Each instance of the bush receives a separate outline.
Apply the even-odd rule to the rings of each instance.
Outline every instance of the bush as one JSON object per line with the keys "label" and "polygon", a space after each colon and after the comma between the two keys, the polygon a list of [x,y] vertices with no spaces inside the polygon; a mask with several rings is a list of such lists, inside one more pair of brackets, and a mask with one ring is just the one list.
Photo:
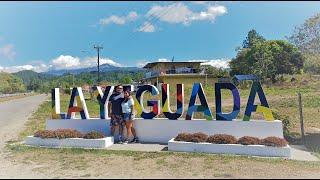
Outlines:
{"label": "bush", "polygon": [[45,130],[37,131],[34,135],[35,137],[39,137],[44,139],[45,138],[56,138],[60,139],[71,138],[82,138],[83,136],[79,131],[71,129],[58,129],[56,130]]}
{"label": "bush", "polygon": [[175,139],[173,140],[177,141],[181,141],[190,142],[191,140],[192,134],[188,133],[179,133]]}
{"label": "bush", "polygon": [[94,131],[90,131],[92,132],[87,133],[82,137],[85,139],[98,139],[105,138],[104,134],[100,132]]}
{"label": "bush", "polygon": [[274,137],[268,137],[264,139],[263,139],[261,144],[265,145],[266,146],[281,147],[283,147],[287,145],[288,144],[286,140],[282,138]]}
{"label": "bush", "polygon": [[53,131],[49,130],[39,130],[41,131],[37,131],[34,135],[34,137],[35,137],[44,138],[42,139],[47,138],[55,138],[55,135]]}
{"label": "bush", "polygon": [[237,139],[234,136],[225,134],[218,134],[208,137],[207,142],[217,144],[235,144],[237,143]]}
{"label": "bush", "polygon": [[54,131],[56,136],[56,138],[62,139],[67,138],[81,138],[83,137],[82,133],[79,132],[79,131],[71,129],[58,129]]}
{"label": "bush", "polygon": [[197,142],[195,143],[202,142],[206,142],[206,141],[208,137],[209,136],[203,133],[199,132],[197,133],[195,133],[191,135],[191,138],[189,142]]}
{"label": "bush", "polygon": [[248,136],[243,136],[245,137],[241,137],[238,141],[238,144],[247,145],[257,145],[261,144],[261,140],[259,138]]}

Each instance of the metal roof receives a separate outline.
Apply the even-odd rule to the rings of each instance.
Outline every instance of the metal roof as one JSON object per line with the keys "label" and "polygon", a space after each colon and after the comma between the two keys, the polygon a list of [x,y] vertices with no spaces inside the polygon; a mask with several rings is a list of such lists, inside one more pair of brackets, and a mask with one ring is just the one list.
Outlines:
{"label": "metal roof", "polygon": [[177,62],[173,61],[175,62],[154,62],[146,64],[143,68],[151,68],[158,64],[183,64],[185,63],[188,64],[186,63],[191,64],[199,64],[204,62],[198,61],[200,62],[196,62],[182,61],[175,61]]}

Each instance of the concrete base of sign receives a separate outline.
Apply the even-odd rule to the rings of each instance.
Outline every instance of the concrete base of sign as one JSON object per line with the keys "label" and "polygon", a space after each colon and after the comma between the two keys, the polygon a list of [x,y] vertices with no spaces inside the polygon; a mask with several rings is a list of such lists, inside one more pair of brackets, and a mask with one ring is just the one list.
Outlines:
{"label": "concrete base of sign", "polygon": [[[239,138],[243,136],[252,136],[260,138],[264,138],[272,136],[283,138],[282,122],[278,120],[273,121],[257,120],[244,121],[240,120],[226,121],[220,121],[212,120],[214,121],[200,120],[170,120],[162,118],[148,119],[141,119],[139,118],[134,120],[134,126],[138,137],[141,142],[156,143],[160,143],[167,144],[172,137],[176,137],[179,133],[186,132],[190,133],[201,132],[209,135],[220,134],[228,134]],[[93,130],[103,132],[106,136],[110,136],[110,120],[92,119],[83,120],[81,119],[68,119],[64,120],[48,120],[46,126],[47,131],[62,128],[70,128],[75,129],[83,133],[89,132]]]}
{"label": "concrete base of sign", "polygon": [[168,151],[193,152],[215,153],[218,154],[225,154],[248,155],[253,156],[276,157],[287,157],[287,158],[291,157],[291,151],[289,146],[283,147],[273,147],[261,145],[252,145],[230,144],[222,144],[200,143],[184,142],[178,141],[174,141],[173,137],[168,143]]}
{"label": "concrete base of sign", "polygon": [[36,146],[55,147],[65,147],[84,148],[106,148],[110,146],[114,143],[113,137],[107,137],[100,139],[92,139],[74,138],[58,139],[54,138],[50,138],[44,139],[37,137],[32,136],[28,136],[25,140],[25,144],[27,145]]}

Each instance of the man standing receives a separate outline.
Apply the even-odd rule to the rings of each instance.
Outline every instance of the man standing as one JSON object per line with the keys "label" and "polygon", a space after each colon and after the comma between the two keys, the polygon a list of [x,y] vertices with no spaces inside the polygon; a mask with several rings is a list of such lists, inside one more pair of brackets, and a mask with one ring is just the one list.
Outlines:
{"label": "man standing", "polygon": [[108,103],[108,111],[111,118],[110,124],[111,128],[111,135],[114,136],[115,130],[118,129],[119,129],[119,138],[118,142],[121,144],[123,143],[123,139],[122,137],[123,133],[123,129],[124,123],[122,116],[122,109],[121,104],[124,100],[123,87],[122,85],[117,85],[115,89],[116,91],[110,96],[110,100]]}

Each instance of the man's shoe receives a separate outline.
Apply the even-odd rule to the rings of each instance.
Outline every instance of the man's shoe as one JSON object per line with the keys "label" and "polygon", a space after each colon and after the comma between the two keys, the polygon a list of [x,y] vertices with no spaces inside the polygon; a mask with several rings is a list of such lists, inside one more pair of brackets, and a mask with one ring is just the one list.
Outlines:
{"label": "man's shoe", "polygon": [[124,144],[128,144],[130,142],[127,140],[122,143]]}

